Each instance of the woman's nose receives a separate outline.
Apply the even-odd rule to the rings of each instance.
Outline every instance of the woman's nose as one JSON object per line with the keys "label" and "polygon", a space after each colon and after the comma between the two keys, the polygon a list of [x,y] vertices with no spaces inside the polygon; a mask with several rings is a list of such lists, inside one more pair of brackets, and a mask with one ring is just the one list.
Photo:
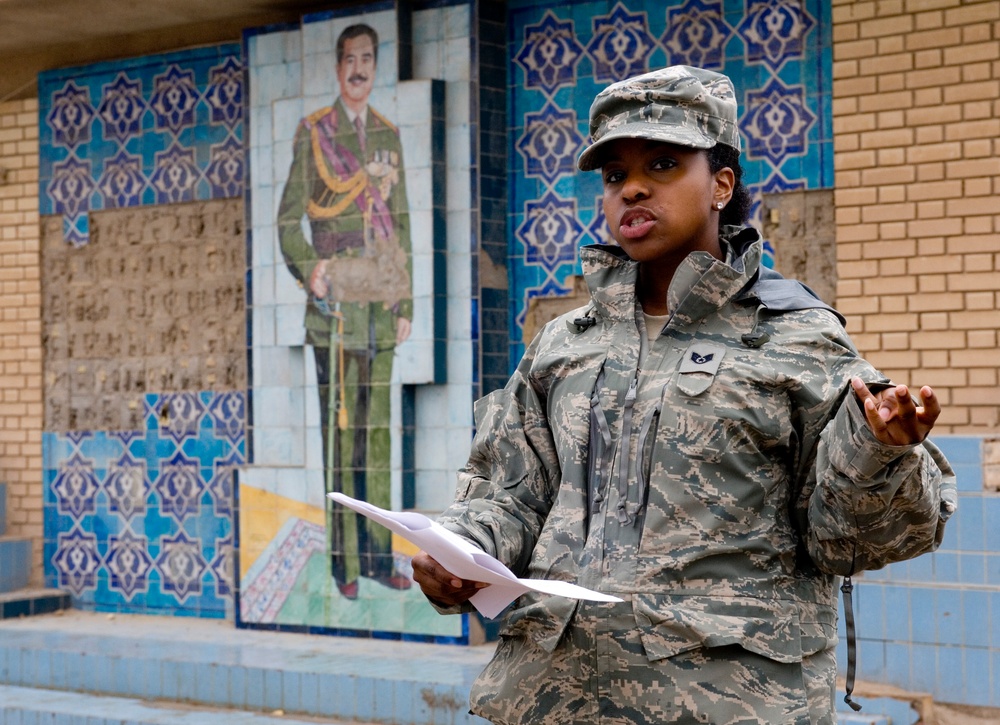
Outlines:
{"label": "woman's nose", "polygon": [[629,175],[626,179],[622,187],[622,199],[628,202],[633,202],[648,198],[649,194],[648,184],[638,175]]}

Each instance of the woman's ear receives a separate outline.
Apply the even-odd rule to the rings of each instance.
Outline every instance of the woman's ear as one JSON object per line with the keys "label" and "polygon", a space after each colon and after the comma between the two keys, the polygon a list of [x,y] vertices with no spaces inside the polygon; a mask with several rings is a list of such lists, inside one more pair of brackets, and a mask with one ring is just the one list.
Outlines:
{"label": "woman's ear", "polygon": [[732,196],[735,185],[735,172],[729,167],[725,167],[714,173],[713,186],[713,204],[716,205],[721,202],[723,206],[727,205]]}

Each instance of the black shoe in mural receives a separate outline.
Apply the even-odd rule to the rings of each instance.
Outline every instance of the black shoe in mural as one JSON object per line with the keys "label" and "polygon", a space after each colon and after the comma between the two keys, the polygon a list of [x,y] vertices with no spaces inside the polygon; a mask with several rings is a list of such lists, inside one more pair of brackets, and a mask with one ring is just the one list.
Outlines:
{"label": "black shoe in mural", "polygon": [[337,582],[337,587],[341,595],[348,600],[356,600],[358,596],[359,586],[358,581],[356,580],[346,583]]}
{"label": "black shoe in mural", "polygon": [[378,583],[391,589],[398,590],[407,590],[411,588],[412,582],[409,578],[401,574],[397,573],[390,576],[376,577],[374,580]]}

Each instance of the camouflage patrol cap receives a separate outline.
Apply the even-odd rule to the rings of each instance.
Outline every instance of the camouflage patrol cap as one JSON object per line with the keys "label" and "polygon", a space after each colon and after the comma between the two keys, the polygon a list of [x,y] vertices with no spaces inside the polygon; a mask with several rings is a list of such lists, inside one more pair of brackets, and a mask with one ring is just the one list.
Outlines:
{"label": "camouflage patrol cap", "polygon": [[740,139],[737,126],[737,103],[732,83],[727,76],[713,71],[687,66],[671,66],[612,84],[597,95],[590,109],[590,132],[593,143],[580,155],[578,167],[584,171],[598,168],[601,163],[597,150],[609,141],[621,138],[636,138],[660,141],[706,150],[720,142],[740,150]]}

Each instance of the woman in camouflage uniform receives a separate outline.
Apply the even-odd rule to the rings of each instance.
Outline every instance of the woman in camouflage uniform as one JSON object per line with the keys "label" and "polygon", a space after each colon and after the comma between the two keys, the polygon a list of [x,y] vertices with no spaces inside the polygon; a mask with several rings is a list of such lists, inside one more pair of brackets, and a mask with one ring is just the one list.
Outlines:
{"label": "woman in camouflage uniform", "polygon": [[[919,400],[861,360],[843,327],[843,319],[803,286],[762,267],[760,235],[744,226],[749,203],[741,181],[735,95],[728,77],[706,70],[675,66],[614,84],[597,96],[591,110],[592,145],[579,158],[580,169],[600,169],[604,184],[604,212],[618,246],[591,246],[580,251],[591,303],[548,324],[531,343],[508,385],[476,403],[477,435],[453,504],[439,521],[500,559],[519,576],[565,580],[619,596],[622,603],[582,602],[532,593],[523,596],[506,612],[495,657],[472,687],[472,711],[496,723],[826,723],[835,723],[836,579],[935,549],[956,499],[952,470],[927,437],[941,409],[930,387],[922,387]],[[415,579],[441,611],[460,611],[481,584],[458,580],[423,552],[413,559]]]}

